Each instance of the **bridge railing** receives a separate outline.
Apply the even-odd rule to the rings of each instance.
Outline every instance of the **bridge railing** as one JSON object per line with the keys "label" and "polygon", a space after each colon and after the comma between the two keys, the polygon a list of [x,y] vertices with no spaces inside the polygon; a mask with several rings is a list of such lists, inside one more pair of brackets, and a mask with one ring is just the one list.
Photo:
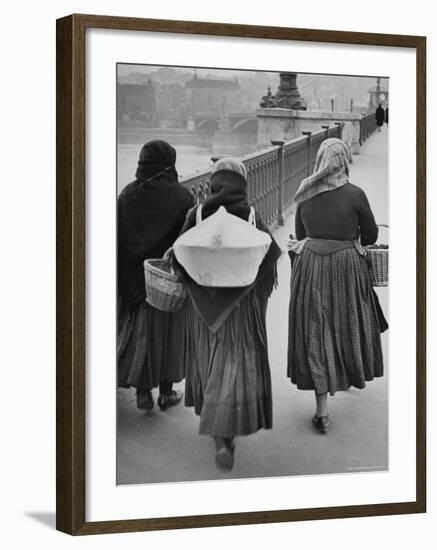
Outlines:
{"label": "bridge railing", "polygon": [[[303,136],[287,142],[281,140],[272,142],[273,146],[240,158],[247,168],[248,196],[249,201],[269,226],[283,225],[284,216],[293,208],[293,198],[301,181],[313,172],[317,152],[322,142],[329,137],[336,137],[341,138],[344,124],[338,123],[333,127],[324,126],[320,132],[305,132]],[[197,204],[202,203],[210,193],[210,183],[211,171],[207,170],[185,179],[181,183],[192,191],[196,199]]]}
{"label": "bridge railing", "polygon": [[360,123],[360,137],[359,142],[361,146],[367,139],[376,129],[376,120],[374,112],[370,112],[362,116]]}
{"label": "bridge railing", "polygon": [[261,152],[242,158],[247,170],[248,194],[249,203],[254,206],[267,224],[272,225],[274,224],[278,216],[279,199],[278,194],[279,168],[279,147],[271,147]]}

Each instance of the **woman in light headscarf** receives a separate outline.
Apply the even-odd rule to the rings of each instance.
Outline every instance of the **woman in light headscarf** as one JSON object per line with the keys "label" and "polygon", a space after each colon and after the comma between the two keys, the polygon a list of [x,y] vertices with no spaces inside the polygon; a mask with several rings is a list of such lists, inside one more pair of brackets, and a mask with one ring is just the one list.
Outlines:
{"label": "woman in light headscarf", "polygon": [[[212,436],[216,445],[216,463],[220,468],[231,470],[234,463],[234,437],[247,435],[272,427],[272,399],[270,370],[267,347],[266,318],[267,301],[276,283],[276,262],[281,252],[273,238],[269,249],[260,266],[254,283],[246,287],[222,288],[200,286],[178,265],[188,293],[186,323],[186,346],[185,356],[186,368],[185,405],[194,407],[195,413],[200,416],[199,433]],[[251,210],[247,200],[246,168],[242,162],[230,157],[221,159],[214,165],[211,178],[211,195],[201,207],[202,220],[215,213],[223,205],[228,213],[247,221]],[[186,231],[196,224],[197,207],[190,211],[182,231]],[[257,214],[255,218],[257,228],[268,233],[268,229]]]}
{"label": "woman in light headscarf", "polygon": [[118,334],[117,343],[118,387],[136,387],[137,408],[151,410],[154,405],[152,389],[159,386],[158,406],[163,410],[180,402],[182,394],[172,388],[172,383],[181,381],[184,377],[184,368],[180,353],[183,341],[182,312],[169,313],[156,310],[146,302],[146,296],[143,261],[150,258],[160,258],[175,241],[184,222],[187,211],[193,206],[194,200],[192,194],[178,183],[178,176],[175,166],[176,150],[163,140],[155,140],[147,143],[141,148],[135,180],[124,188],[118,199],[117,217],[118,229]]}
{"label": "woman in light headscarf", "polygon": [[349,181],[350,152],[344,142],[336,138],[324,140],[318,151],[313,174],[302,181],[294,199],[297,205],[295,223],[297,242],[289,253],[292,264],[289,316],[288,375],[299,389],[315,391],[316,413],[312,420],[315,428],[322,433],[327,433],[330,423],[328,408],[328,395],[351,387],[364,388],[366,382],[383,375],[383,360],[380,334],[388,327],[371,283],[368,266],[362,246],[376,243],[378,228],[365,193]]}

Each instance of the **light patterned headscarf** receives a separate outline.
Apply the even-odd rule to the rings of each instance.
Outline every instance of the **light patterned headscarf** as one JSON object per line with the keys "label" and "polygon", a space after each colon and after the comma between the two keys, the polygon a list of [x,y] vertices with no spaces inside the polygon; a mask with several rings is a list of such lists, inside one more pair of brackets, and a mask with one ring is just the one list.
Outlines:
{"label": "light patterned headscarf", "polygon": [[349,182],[349,165],[352,160],[348,146],[341,140],[337,138],[329,138],[322,143],[318,151],[314,168],[313,174],[303,180],[302,181],[294,197],[295,204],[297,204],[312,198],[320,193],[336,189]]}

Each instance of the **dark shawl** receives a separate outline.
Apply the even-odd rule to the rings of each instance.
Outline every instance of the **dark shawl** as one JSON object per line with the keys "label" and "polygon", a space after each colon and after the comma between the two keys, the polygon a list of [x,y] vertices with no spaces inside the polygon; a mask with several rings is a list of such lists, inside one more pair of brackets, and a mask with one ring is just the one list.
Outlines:
{"label": "dark shawl", "polygon": [[[236,305],[252,290],[268,297],[277,283],[276,262],[282,252],[272,236],[272,243],[260,267],[255,282],[250,286],[239,288],[217,288],[200,286],[190,277],[174,257],[175,265],[179,272],[196,310],[204,322],[212,332],[216,332],[229,316]],[[214,213],[220,206],[224,206],[229,213],[247,221],[250,213],[250,207],[247,201],[246,181],[241,175],[229,171],[221,171],[214,174],[211,179],[211,197],[202,205],[202,220]],[[189,211],[181,233],[183,233],[195,225],[197,207]],[[270,234],[269,230],[257,213],[256,215],[256,224],[258,229]]]}
{"label": "dark shawl", "polygon": [[193,195],[178,183],[177,174],[175,167],[176,151],[166,142],[157,140],[148,143],[141,150],[135,181],[126,186],[119,196],[117,217],[118,227],[118,295],[129,310],[133,310],[145,297],[145,287],[143,263],[145,259],[162,257],[166,250],[171,246],[178,236],[185,219],[187,211],[194,205]]}
{"label": "dark shawl", "polygon": [[383,125],[385,117],[385,112],[382,106],[378,106],[375,113],[375,117],[377,125],[379,126]]}

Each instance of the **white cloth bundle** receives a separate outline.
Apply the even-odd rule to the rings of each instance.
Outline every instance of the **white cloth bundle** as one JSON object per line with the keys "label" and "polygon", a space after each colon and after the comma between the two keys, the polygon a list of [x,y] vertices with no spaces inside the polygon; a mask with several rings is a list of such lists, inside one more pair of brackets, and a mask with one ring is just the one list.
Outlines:
{"label": "white cloth bundle", "polygon": [[173,247],[176,258],[195,282],[201,286],[216,287],[243,287],[252,284],[255,280],[260,266],[269,248],[272,238],[266,233],[257,229],[255,221],[255,211],[251,208],[248,222],[227,212],[223,206],[205,220],[201,220],[201,206],[199,206],[196,215],[196,225],[178,238]]}

